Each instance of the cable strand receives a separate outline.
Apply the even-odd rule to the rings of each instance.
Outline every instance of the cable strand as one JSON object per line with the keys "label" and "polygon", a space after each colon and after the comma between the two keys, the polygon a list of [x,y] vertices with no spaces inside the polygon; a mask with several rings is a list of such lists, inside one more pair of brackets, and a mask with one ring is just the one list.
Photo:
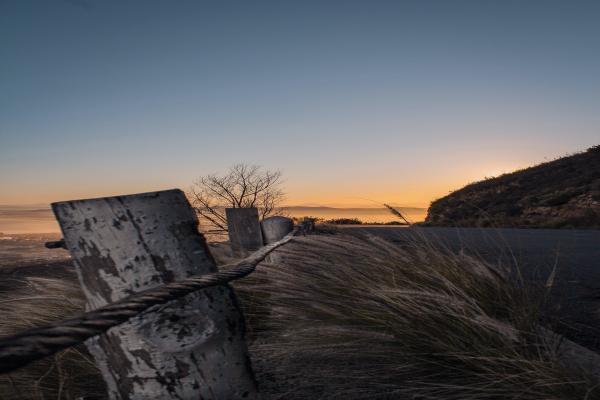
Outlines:
{"label": "cable strand", "polygon": [[166,303],[205,288],[223,285],[246,276],[253,272],[258,264],[265,259],[267,255],[277,248],[291,241],[299,230],[295,229],[281,240],[265,246],[239,262],[220,266],[223,270],[208,274],[192,276],[178,282],[169,283],[139,292],[115,302],[72,318],[52,323],[44,326],[33,328],[17,334],[0,338],[0,373],[6,373],[22,367],[34,361],[81,343],[90,338],[100,334],[115,326],[121,324],[138,315],[153,306]]}

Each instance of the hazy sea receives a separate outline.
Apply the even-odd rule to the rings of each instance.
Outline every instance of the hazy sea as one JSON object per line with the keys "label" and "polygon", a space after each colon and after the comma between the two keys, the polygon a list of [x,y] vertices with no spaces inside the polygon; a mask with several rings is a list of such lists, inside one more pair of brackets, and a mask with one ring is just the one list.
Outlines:
{"label": "hazy sea", "polygon": [[[0,206],[0,232],[6,235],[16,234],[60,233],[59,227],[50,208],[46,206]],[[367,223],[396,221],[398,217],[394,216],[385,208],[349,208],[315,207],[294,206],[285,208],[283,212],[292,217],[312,216],[325,219],[340,218],[357,218]],[[426,209],[419,208],[397,207],[411,223],[421,221],[426,217]]]}
{"label": "hazy sea", "polygon": [[32,262],[46,262],[60,260],[69,258],[68,251],[61,249],[48,249],[44,246],[46,241],[58,240],[61,236],[59,233],[47,234],[4,234],[0,235],[0,267],[22,265]]}
{"label": "hazy sea", "polygon": [[[60,229],[50,208],[46,206],[0,206],[0,267],[39,261],[48,261],[68,258],[68,253],[61,249],[48,250],[44,246],[44,242],[60,238]],[[343,208],[321,207],[289,207],[284,210],[287,215],[294,217],[312,216],[325,219],[338,218],[357,218],[365,222],[385,222],[399,219],[384,208]],[[423,220],[427,210],[418,208],[399,208],[406,218],[413,222]],[[220,236],[216,239],[210,237],[209,240],[221,240]]]}
{"label": "hazy sea", "polygon": [[0,233],[9,234],[49,233],[56,233],[60,232],[59,227],[51,210],[48,206],[4,206],[0,205]]}

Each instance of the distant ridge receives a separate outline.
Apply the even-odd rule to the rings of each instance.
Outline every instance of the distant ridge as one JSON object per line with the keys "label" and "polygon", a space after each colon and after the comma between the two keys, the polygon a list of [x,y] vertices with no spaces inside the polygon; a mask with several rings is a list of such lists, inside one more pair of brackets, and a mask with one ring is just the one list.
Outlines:
{"label": "distant ridge", "polygon": [[[399,221],[398,217],[393,215],[387,208],[383,207],[340,207],[318,206],[291,206],[283,207],[284,214],[294,217],[310,216],[326,220],[333,219],[356,218],[366,223]],[[417,207],[395,207],[412,222],[423,221],[426,215],[426,209]]]}
{"label": "distant ridge", "polygon": [[572,228],[600,228],[600,145],[591,148],[586,151],[535,166],[471,184],[431,203],[424,225],[431,226],[484,226],[509,227]]}

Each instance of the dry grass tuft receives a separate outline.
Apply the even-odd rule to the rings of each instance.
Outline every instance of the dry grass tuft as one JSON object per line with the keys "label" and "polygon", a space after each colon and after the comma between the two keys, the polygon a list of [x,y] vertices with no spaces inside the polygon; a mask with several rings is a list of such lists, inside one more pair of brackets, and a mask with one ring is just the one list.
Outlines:
{"label": "dry grass tuft", "polygon": [[[37,276],[3,275],[0,290],[0,336],[17,333],[26,329],[62,319],[82,311],[83,305],[83,296],[74,274],[65,273],[61,278]],[[84,395],[86,399],[97,399],[106,396],[102,379],[92,359],[83,346],[77,346],[9,374],[0,375],[0,399],[76,399]]]}
{"label": "dry grass tuft", "polygon": [[251,327],[250,348],[262,389],[273,398],[298,399],[327,398],[359,399],[394,398],[432,399],[569,399],[600,398],[600,392],[594,390],[596,381],[581,371],[562,365],[558,357],[556,344],[537,334],[539,301],[528,291],[505,279],[506,271],[499,271],[472,257],[447,253],[425,242],[413,243],[401,248],[374,237],[365,238],[337,235],[301,238],[277,251],[275,263],[262,265],[249,279],[235,283]]}
{"label": "dry grass tuft", "polygon": [[[250,351],[264,397],[275,399],[486,399],[600,399],[594,385],[598,382],[581,371],[563,365],[557,355],[558,342],[536,334],[541,301],[519,285],[506,280],[507,272],[494,269],[474,258],[442,250],[425,241],[398,246],[373,237],[359,238],[341,234],[303,237],[281,248],[251,276],[235,283],[247,320]],[[73,274],[51,278],[30,273],[18,276],[5,275],[0,283],[0,334],[4,335],[71,315],[82,309],[82,297]],[[86,399],[103,397],[103,385],[98,372],[82,348],[75,348],[9,375],[0,376],[0,398],[21,399],[74,399],[84,394]],[[218,260],[230,262],[233,258],[224,244],[214,244],[212,250]]]}

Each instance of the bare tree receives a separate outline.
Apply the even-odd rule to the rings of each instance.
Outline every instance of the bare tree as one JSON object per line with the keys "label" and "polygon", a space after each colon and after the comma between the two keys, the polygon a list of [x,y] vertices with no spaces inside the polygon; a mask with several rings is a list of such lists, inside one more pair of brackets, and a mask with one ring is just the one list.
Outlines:
{"label": "bare tree", "polygon": [[241,164],[235,164],[223,175],[212,174],[201,177],[194,183],[190,191],[191,202],[200,219],[207,221],[218,232],[227,232],[227,222],[225,214],[225,208],[257,208],[261,219],[281,212],[280,207],[285,194],[281,188],[281,172],[267,170],[255,165]]}

